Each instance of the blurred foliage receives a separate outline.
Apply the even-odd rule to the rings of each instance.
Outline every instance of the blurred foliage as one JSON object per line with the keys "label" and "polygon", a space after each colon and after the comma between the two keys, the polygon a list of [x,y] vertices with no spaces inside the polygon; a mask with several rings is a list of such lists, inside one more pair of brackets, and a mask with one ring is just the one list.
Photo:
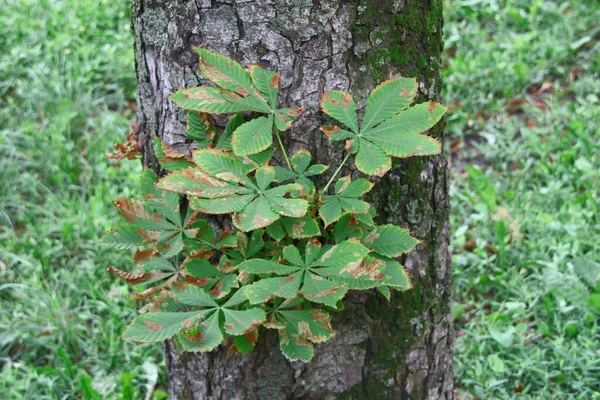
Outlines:
{"label": "blurred foliage", "polygon": [[587,399],[600,398],[600,306],[599,176],[600,108],[600,3],[584,1],[464,1],[447,2],[445,91],[445,102],[453,105],[447,145],[452,156],[454,179],[451,190],[452,206],[452,245],[455,288],[453,312],[457,331],[455,370],[458,394],[464,399],[480,398]]}
{"label": "blurred foliage", "polygon": [[62,1],[6,0],[0,9],[0,175],[0,397],[10,399],[97,398],[139,398],[166,384],[159,346],[131,346],[117,338],[135,309],[126,287],[106,274],[106,266],[123,267],[127,263],[119,253],[98,244],[99,239],[114,220],[115,213],[109,201],[136,188],[141,167],[135,162],[112,169],[104,155],[116,141],[122,140],[134,117],[132,108],[135,85],[128,2],[74,0]]}

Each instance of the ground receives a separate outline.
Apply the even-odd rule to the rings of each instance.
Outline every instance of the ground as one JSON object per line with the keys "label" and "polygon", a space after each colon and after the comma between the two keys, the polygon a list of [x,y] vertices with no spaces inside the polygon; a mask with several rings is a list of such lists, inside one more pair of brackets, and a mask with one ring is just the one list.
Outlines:
{"label": "ground", "polygon": [[[600,140],[600,4],[591,1],[455,0],[446,3],[445,103],[453,107],[448,120],[447,150],[453,167],[452,202],[452,230],[455,303],[453,307],[457,336],[455,366],[457,394],[462,398],[600,399],[600,285],[599,203],[600,159],[597,148]],[[111,200],[134,193],[140,168],[137,162],[115,162],[105,157],[114,142],[123,140],[134,118],[135,81],[128,1],[6,0],[0,10],[0,194],[0,391],[7,399],[114,398],[164,398],[166,382],[160,347],[126,343],[117,338],[136,309],[126,286],[106,273],[108,265],[127,270],[130,256],[101,245],[98,240],[116,219]]]}

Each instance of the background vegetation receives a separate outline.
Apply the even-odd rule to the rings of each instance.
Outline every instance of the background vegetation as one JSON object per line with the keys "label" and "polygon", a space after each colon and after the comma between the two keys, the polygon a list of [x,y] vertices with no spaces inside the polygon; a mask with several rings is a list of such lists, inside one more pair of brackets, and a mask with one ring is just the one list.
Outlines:
{"label": "background vegetation", "polygon": [[[452,154],[453,250],[455,284],[456,366],[457,393],[463,398],[600,399],[600,220],[599,212],[600,166],[598,147],[600,139],[600,3],[593,1],[447,0],[445,102],[453,106],[448,127],[448,151]],[[135,192],[140,168],[136,161],[117,165],[104,156],[116,141],[122,141],[134,117],[135,81],[127,0],[4,0],[0,13],[0,225],[0,396],[7,399],[103,398],[134,399],[165,398],[166,378],[160,347],[126,343],[117,338],[136,308],[126,286],[106,273],[107,265],[127,270],[130,258],[98,244],[99,237],[116,219],[110,200]]]}

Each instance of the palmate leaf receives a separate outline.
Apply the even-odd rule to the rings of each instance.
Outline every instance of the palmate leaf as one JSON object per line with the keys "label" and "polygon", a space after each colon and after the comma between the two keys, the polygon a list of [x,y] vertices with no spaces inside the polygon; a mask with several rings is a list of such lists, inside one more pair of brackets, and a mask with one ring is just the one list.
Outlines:
{"label": "palmate leaf", "polygon": [[117,209],[127,222],[119,227],[114,232],[107,234],[107,240],[114,246],[118,246],[120,241],[123,247],[129,247],[148,248],[149,254],[155,254],[168,259],[184,249],[187,245],[185,240],[194,238],[198,233],[198,229],[194,224],[198,223],[197,216],[190,210],[183,216],[179,208],[179,194],[162,190],[154,187],[156,176],[151,170],[145,169],[142,175],[141,183],[143,194],[143,201],[129,200],[121,197],[116,203]]}
{"label": "palmate leaf", "polygon": [[290,159],[290,161],[294,171],[281,167],[274,167],[276,172],[275,179],[279,182],[284,182],[288,180],[293,180],[297,183],[303,186],[306,193],[312,194],[316,188],[310,178],[311,177],[321,174],[327,170],[329,166],[320,164],[310,165],[312,157],[309,151],[305,150],[298,150]]}
{"label": "palmate leaf", "polygon": [[371,190],[374,184],[362,178],[352,181],[349,176],[340,179],[336,182],[334,195],[327,195],[323,197],[323,203],[319,209],[319,215],[325,224],[327,226],[338,220],[342,215],[343,212],[358,214],[364,214],[369,212],[369,204],[357,198]]}
{"label": "palmate leaf", "polygon": [[355,104],[351,96],[347,93],[339,91],[326,92],[323,97],[321,107],[324,112],[348,127],[351,131],[345,131],[337,127],[325,127],[321,129],[332,141],[351,139],[351,152],[357,151],[354,164],[362,172],[370,175],[383,176],[391,167],[391,157],[406,157],[438,154],[442,151],[440,143],[435,139],[421,134],[438,123],[448,108],[433,102],[420,104],[407,108],[415,97],[417,87],[415,79],[398,78],[384,82],[373,91],[368,99],[362,126],[359,131]]}
{"label": "palmate leaf", "polygon": [[[176,285],[173,290],[176,301],[180,303],[205,308],[199,312],[203,313],[204,321],[198,320],[186,327],[185,331],[177,337],[177,342],[187,351],[210,351],[221,343],[225,334],[239,336],[251,331],[266,320],[266,314],[261,308],[244,306],[246,299],[243,288],[239,290],[221,304],[217,303],[212,295],[195,285]],[[224,321],[221,325],[219,321]]]}
{"label": "palmate leaf", "polygon": [[[252,259],[241,263],[238,267],[248,273],[261,275],[262,279],[247,287],[246,294],[252,305],[266,302],[275,297],[290,299],[294,298],[301,294],[311,301],[335,307],[337,302],[343,298],[347,291],[348,287],[346,283],[350,281],[351,287],[360,286],[376,287],[385,276],[363,267],[363,273],[358,272],[362,265],[363,260],[369,250],[357,242],[344,242],[330,248],[324,254],[320,255],[320,244],[313,242],[313,246],[308,246],[303,259],[299,250],[293,245],[286,246],[283,250],[283,256],[288,265],[262,259]],[[277,277],[265,277],[273,274]]]}
{"label": "palmate leaf", "polygon": [[251,168],[223,151],[212,149],[193,152],[193,159],[200,168],[189,170],[177,171],[159,181],[159,187],[191,195],[190,206],[197,211],[212,214],[234,213],[232,217],[234,225],[243,232],[259,229],[269,225],[283,216],[299,218],[305,215],[308,207],[308,202],[303,199],[286,198],[287,193],[300,193],[301,185],[291,184],[274,187],[270,186],[275,176],[275,170],[271,167],[261,167],[256,170],[254,179],[248,176]]}

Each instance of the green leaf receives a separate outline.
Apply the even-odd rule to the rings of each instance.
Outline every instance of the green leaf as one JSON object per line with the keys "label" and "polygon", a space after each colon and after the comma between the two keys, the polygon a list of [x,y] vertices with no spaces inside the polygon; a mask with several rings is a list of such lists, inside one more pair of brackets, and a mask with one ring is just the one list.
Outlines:
{"label": "green leaf", "polygon": [[329,315],[324,311],[315,309],[309,310],[280,310],[277,311],[277,317],[284,325],[285,329],[280,331],[280,346],[285,356],[291,360],[301,360],[307,362],[313,357],[313,346],[310,342],[317,343],[321,343],[330,339],[333,335],[333,330],[331,327]]}
{"label": "green leaf", "polygon": [[185,89],[181,89],[169,97],[179,106],[184,109],[194,111],[214,114],[229,113],[235,113],[245,111],[262,111],[262,107],[260,110],[253,110],[244,104],[232,102],[223,96],[223,93],[220,89],[212,87],[201,86]]}
{"label": "green leaf", "polygon": [[361,128],[361,132],[365,132],[376,125],[410,106],[417,92],[418,86],[415,78],[393,78],[378,85],[371,93],[367,101],[366,109]]}
{"label": "green leaf", "polygon": [[321,303],[335,308],[338,301],[342,299],[347,292],[347,287],[316,274],[308,273],[305,277],[301,291],[305,298],[313,302]]}
{"label": "green leaf", "polygon": [[266,274],[285,275],[292,274],[298,271],[297,267],[285,265],[268,260],[262,259],[251,259],[243,262],[238,265],[239,270],[245,270],[252,274]]}
{"label": "green leaf", "polygon": [[352,213],[366,213],[369,211],[370,205],[364,201],[351,198],[339,197],[339,200],[343,210]]}
{"label": "green leaf", "polygon": [[317,222],[312,218],[308,214],[300,218],[295,218],[285,217],[280,220],[283,227],[287,233],[290,238],[299,239],[303,239],[312,237],[320,235],[321,231]]}
{"label": "green leaf", "polygon": [[281,131],[285,131],[291,127],[294,118],[302,113],[304,110],[300,108],[285,108],[281,109],[277,109],[275,113],[274,119],[277,129]]}
{"label": "green leaf", "polygon": [[388,225],[379,226],[371,232],[364,235],[362,242],[373,251],[388,257],[397,257],[412,250],[419,242],[418,240],[411,236],[409,232],[402,228],[390,224]]}
{"label": "green leaf", "polygon": [[341,91],[327,91],[323,96],[321,104],[321,108],[326,114],[347,126],[355,133],[359,132],[356,106],[352,97],[348,93]]}
{"label": "green leaf", "polygon": [[303,186],[306,193],[311,194],[315,189],[314,185],[309,178],[310,176],[319,175],[328,169],[329,166],[317,164],[309,167],[311,160],[311,153],[305,150],[299,150],[289,159],[294,170],[293,171],[286,168],[279,167],[275,167],[277,181],[281,182],[292,179],[297,183]]}
{"label": "green leaf", "polygon": [[308,206],[307,200],[301,199],[291,199],[275,196],[270,194],[270,191],[265,193],[265,197],[270,204],[271,208],[280,215],[289,217],[298,218],[303,217],[306,213]]}
{"label": "green leaf", "polygon": [[233,340],[237,349],[240,353],[245,355],[249,353],[255,346],[258,340],[258,330],[254,329],[243,335],[238,336],[234,336]]}
{"label": "green leaf", "polygon": [[363,178],[361,178],[351,181],[351,177],[344,177],[339,180],[336,184],[336,194],[342,197],[350,198],[362,196],[371,190],[374,184]]}
{"label": "green leaf", "polygon": [[163,189],[192,196],[198,196],[219,197],[236,194],[238,192],[238,188],[207,174],[199,169],[194,167],[184,169],[175,171],[159,180],[157,184],[157,188]]}
{"label": "green leaf", "polygon": [[334,231],[334,238],[336,243],[338,243],[349,238],[362,238],[365,227],[358,219],[357,221],[356,215],[350,214],[345,214],[338,220],[335,226]]}
{"label": "green leaf", "polygon": [[269,105],[273,108],[277,108],[277,104],[280,76],[276,73],[263,68],[257,64],[248,66],[248,68],[251,78],[254,85],[268,101]]}
{"label": "green leaf", "polygon": [[279,309],[277,313],[278,320],[284,323],[285,329],[280,331],[280,346],[285,356],[291,360],[301,360],[307,362],[313,357],[313,347],[311,343],[322,343],[330,339],[334,333],[330,323],[330,316],[325,311],[316,309],[306,310],[283,310]]}
{"label": "green leaf", "polygon": [[249,181],[247,174],[252,168],[241,163],[239,159],[224,151],[216,149],[206,149],[192,152],[192,157],[197,166],[213,177],[226,182],[247,184]]}
{"label": "green leaf", "polygon": [[224,130],[217,140],[216,148],[220,148],[231,149],[231,137],[233,133],[239,126],[243,125],[246,121],[241,114],[235,114],[229,119],[227,124]]}
{"label": "green leaf", "polygon": [[367,140],[360,138],[359,141],[359,150],[355,158],[355,166],[363,173],[374,176],[383,176],[390,170],[392,165],[390,157],[380,148]]}
{"label": "green leaf", "polygon": [[129,249],[134,248],[142,244],[145,240],[138,232],[139,228],[133,225],[127,224],[116,227],[107,233],[102,239],[103,243],[112,247],[120,249]]}
{"label": "green leaf", "polygon": [[339,141],[357,138],[357,134],[344,130],[343,130],[336,126],[324,126],[319,129],[327,136],[330,141]]}
{"label": "green leaf", "polygon": [[342,212],[342,208],[340,202],[338,198],[333,196],[325,196],[324,202],[319,209],[319,215],[323,221],[326,227],[336,221],[341,217]]}
{"label": "green leaf", "polygon": [[208,116],[194,111],[188,111],[187,125],[186,136],[191,139],[196,141],[197,145],[197,148],[205,148],[212,144],[216,131],[212,126],[208,120]]}
{"label": "green leaf", "polygon": [[338,267],[345,267],[352,263],[354,263],[361,260],[368,254],[369,250],[359,243],[351,241],[345,241],[330,248],[324,253],[323,253],[319,259],[312,263],[313,266]]}
{"label": "green leaf", "polygon": [[290,159],[291,163],[294,168],[295,172],[300,173],[298,174],[305,172],[308,167],[311,163],[312,157],[310,152],[306,150],[299,150],[294,153]]}
{"label": "green leaf", "polygon": [[312,344],[296,333],[288,333],[288,329],[279,330],[279,336],[280,348],[283,354],[288,360],[293,361],[300,360],[304,362],[309,362],[314,355],[314,348]]}
{"label": "green leaf", "polygon": [[300,271],[284,277],[278,277],[261,279],[246,288],[246,295],[251,304],[265,303],[273,297],[280,297],[288,299],[296,297],[302,281],[303,272]]}
{"label": "green leaf", "polygon": [[177,342],[183,350],[188,351],[208,352],[220,345],[223,340],[223,335],[219,325],[219,313],[215,312],[203,322],[182,333],[177,336]]}
{"label": "green leaf", "polygon": [[225,333],[232,335],[241,335],[253,329],[266,320],[266,313],[261,309],[256,307],[243,310],[234,310],[223,308],[222,311],[225,319],[224,323]]}
{"label": "green leaf", "polygon": [[322,268],[317,270],[321,275],[327,277],[333,281],[343,283],[350,289],[358,289],[362,290],[380,286],[386,283],[387,276],[382,272],[386,264],[382,261],[371,257],[366,257],[365,259],[351,262],[342,267]]}
{"label": "green leaf", "polygon": [[293,245],[290,245],[283,248],[282,254],[285,260],[289,262],[290,264],[295,265],[301,266],[304,265],[303,259],[302,258],[300,252],[297,247]]}
{"label": "green leaf", "polygon": [[127,327],[122,336],[123,338],[140,342],[158,342],[172,337],[183,330],[189,328],[204,316],[203,312],[195,311],[193,312],[172,313],[164,312],[157,312],[144,314],[135,318],[129,326]]}
{"label": "green leaf", "polygon": [[223,197],[215,199],[201,199],[193,198],[189,201],[192,208],[203,213],[210,214],[226,214],[240,211],[256,198],[256,194],[249,194],[245,195],[236,195],[227,197]]}
{"label": "green leaf", "polygon": [[241,157],[241,160],[244,165],[249,167],[250,169],[254,169],[261,166],[267,165],[271,159],[275,148],[271,147],[259,153]]}
{"label": "green leaf", "polygon": [[260,117],[252,120],[238,127],[233,134],[231,143],[233,150],[237,156],[243,156],[258,153],[268,148],[272,145],[272,137],[273,119],[272,115],[267,117]]}
{"label": "green leaf", "polygon": [[434,102],[429,102],[416,105],[400,113],[361,135],[363,138],[379,146],[389,155],[397,157],[407,157],[417,155],[427,155],[438,154],[441,150],[440,144],[436,139],[419,134],[434,126],[441,118],[448,109]]}
{"label": "green leaf", "polygon": [[264,228],[280,218],[280,215],[273,211],[269,203],[264,196],[259,195],[248,205],[238,213],[233,215],[233,222],[234,226],[244,232],[251,231],[257,229]]}
{"label": "green leaf", "polygon": [[186,270],[191,277],[206,278],[213,278],[221,276],[222,274],[219,270],[206,259],[189,259],[183,264]]}
{"label": "green leaf", "polygon": [[397,290],[403,291],[412,288],[411,282],[407,273],[401,264],[394,260],[387,258],[381,258],[382,261],[385,262],[385,266],[383,272],[386,276],[385,285],[392,287]]}
{"label": "green leaf", "polygon": [[265,166],[257,169],[255,173],[255,177],[258,188],[263,191],[267,189],[267,188],[273,181],[275,177],[276,173],[274,168]]}
{"label": "green leaf", "polygon": [[257,108],[261,108],[263,112],[270,112],[270,108],[267,103],[265,98],[253,85],[250,75],[242,68],[240,64],[227,57],[209,50],[200,48],[193,48],[200,55],[200,68],[202,75],[222,88],[235,93],[247,100],[248,104],[252,104]]}
{"label": "green leaf", "polygon": [[283,239],[285,237],[286,233],[280,219],[280,220],[277,221],[266,227],[267,232],[274,240],[279,241]]}
{"label": "green leaf", "polygon": [[177,301],[181,303],[191,305],[203,307],[209,307],[211,308],[218,307],[217,303],[213,300],[212,296],[200,287],[190,284],[191,285],[175,286],[173,288],[173,293]]}

